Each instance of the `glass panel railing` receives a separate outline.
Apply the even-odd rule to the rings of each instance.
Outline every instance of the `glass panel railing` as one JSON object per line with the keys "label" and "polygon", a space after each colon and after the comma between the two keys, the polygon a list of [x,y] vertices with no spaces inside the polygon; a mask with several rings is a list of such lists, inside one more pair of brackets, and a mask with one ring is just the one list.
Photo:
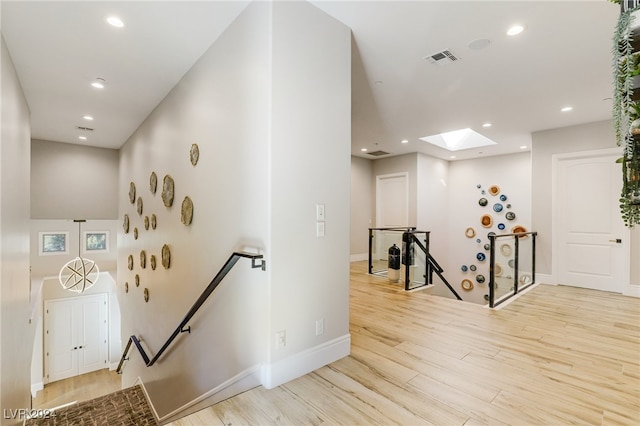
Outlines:
{"label": "glass panel railing", "polygon": [[428,284],[428,271],[427,267],[428,261],[429,232],[419,231],[414,230],[403,234],[402,259],[403,266],[405,267],[405,290],[411,290],[429,285]]}
{"label": "glass panel railing", "polygon": [[410,227],[402,228],[369,228],[369,273],[372,274],[387,277],[388,271],[389,249],[394,246],[402,249],[402,237],[403,233],[415,229]]}
{"label": "glass panel railing", "polygon": [[489,292],[489,306],[493,308],[531,285],[535,283],[535,248],[536,232],[525,232],[515,234],[489,235],[490,243],[490,269]]}

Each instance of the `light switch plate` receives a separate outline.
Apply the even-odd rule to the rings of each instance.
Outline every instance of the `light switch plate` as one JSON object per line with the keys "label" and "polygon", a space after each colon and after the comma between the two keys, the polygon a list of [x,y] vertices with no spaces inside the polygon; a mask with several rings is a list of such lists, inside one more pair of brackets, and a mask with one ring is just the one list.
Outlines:
{"label": "light switch plate", "polygon": [[325,235],[325,223],[323,222],[317,222],[317,231],[316,233],[317,237],[324,237]]}

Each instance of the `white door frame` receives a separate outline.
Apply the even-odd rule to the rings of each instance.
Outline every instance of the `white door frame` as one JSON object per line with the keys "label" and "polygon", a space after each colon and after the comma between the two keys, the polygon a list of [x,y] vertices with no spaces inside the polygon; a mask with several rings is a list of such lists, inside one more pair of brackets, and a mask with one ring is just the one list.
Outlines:
{"label": "white door frame", "polygon": [[[552,275],[553,285],[558,283],[558,275],[559,255],[560,251],[559,244],[559,238],[554,237],[559,235],[559,209],[555,209],[554,206],[559,205],[558,194],[558,178],[560,163],[562,161],[616,155],[623,156],[622,148],[611,148],[609,149],[596,150],[562,154],[556,154],[552,156],[552,257]],[[621,248],[624,252],[624,259],[623,286],[623,294],[628,294],[630,286],[630,230],[625,225],[622,237],[625,242],[624,246]]]}
{"label": "white door frame", "polygon": [[406,210],[405,224],[402,226],[408,226],[409,218],[409,176],[408,172],[400,172],[398,173],[394,173],[376,176],[376,227],[380,227],[381,207],[380,186],[379,184],[382,179],[386,179],[396,177],[405,177],[405,202]]}

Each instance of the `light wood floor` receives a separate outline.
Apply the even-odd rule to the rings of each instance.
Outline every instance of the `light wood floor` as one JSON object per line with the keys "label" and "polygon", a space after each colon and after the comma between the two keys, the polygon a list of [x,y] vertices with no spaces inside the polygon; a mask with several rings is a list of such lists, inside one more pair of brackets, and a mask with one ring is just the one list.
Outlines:
{"label": "light wood floor", "polygon": [[54,408],[75,401],[82,402],[121,390],[121,376],[114,371],[110,371],[107,369],[103,369],[97,371],[46,384],[43,390],[38,392],[35,398],[32,399],[32,409]]}
{"label": "light wood floor", "polygon": [[572,287],[540,285],[500,310],[490,310],[480,306],[431,296],[424,292],[408,293],[382,279],[366,275],[364,263],[353,264],[351,278],[351,323],[352,351],[350,356],[272,390],[259,387],[171,424],[176,425],[317,425],[321,424],[480,425],[562,425],[569,424],[640,425],[640,299]]}

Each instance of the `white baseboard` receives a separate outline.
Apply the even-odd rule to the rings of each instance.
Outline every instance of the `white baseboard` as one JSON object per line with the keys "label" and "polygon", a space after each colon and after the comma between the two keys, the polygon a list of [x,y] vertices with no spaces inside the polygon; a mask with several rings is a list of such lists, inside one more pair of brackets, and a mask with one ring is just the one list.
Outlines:
{"label": "white baseboard", "polygon": [[33,398],[35,398],[37,394],[38,391],[43,390],[44,386],[44,384],[41,380],[40,382],[34,383],[31,384],[31,394]]}
{"label": "white baseboard", "polygon": [[636,297],[640,297],[640,284],[631,284],[627,285],[623,293],[624,295],[629,296]]}
{"label": "white baseboard", "polygon": [[553,275],[547,274],[536,273],[535,278],[536,283],[547,284],[553,285],[557,285],[553,278]]}
{"label": "white baseboard", "polygon": [[117,369],[119,362],[120,361],[113,363],[109,363],[109,371],[113,371]]}
{"label": "white baseboard", "polygon": [[263,366],[262,379],[262,384],[265,388],[270,389],[302,376],[351,354],[350,353],[350,335],[347,334],[337,338],[288,357],[272,364]]}
{"label": "white baseboard", "polygon": [[350,257],[350,262],[364,261],[368,260],[368,253],[362,253],[360,254],[351,254]]}

